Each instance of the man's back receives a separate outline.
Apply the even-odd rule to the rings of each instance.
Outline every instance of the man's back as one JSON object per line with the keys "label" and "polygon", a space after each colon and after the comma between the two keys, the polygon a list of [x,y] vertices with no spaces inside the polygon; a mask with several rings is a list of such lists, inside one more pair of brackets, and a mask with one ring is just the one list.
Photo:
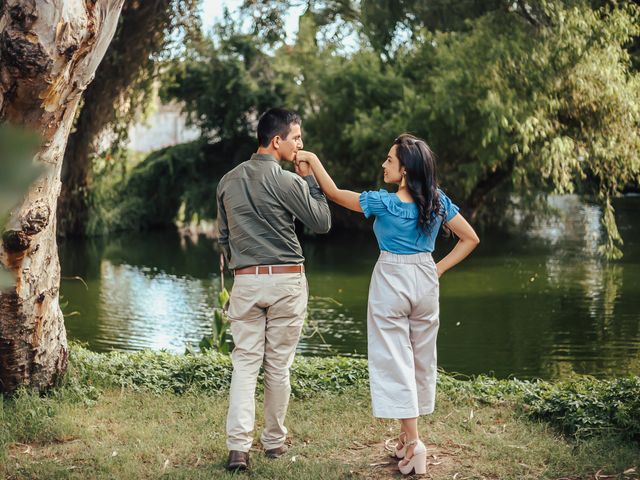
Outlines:
{"label": "man's back", "polygon": [[273,156],[265,154],[253,154],[250,160],[244,162],[226,174],[219,183],[217,191],[219,231],[219,241],[231,270],[256,265],[299,264],[304,262],[301,246],[295,234],[294,219],[297,218],[313,231],[319,233],[326,233],[330,227],[330,213],[326,199],[312,176],[302,178],[283,169]]}

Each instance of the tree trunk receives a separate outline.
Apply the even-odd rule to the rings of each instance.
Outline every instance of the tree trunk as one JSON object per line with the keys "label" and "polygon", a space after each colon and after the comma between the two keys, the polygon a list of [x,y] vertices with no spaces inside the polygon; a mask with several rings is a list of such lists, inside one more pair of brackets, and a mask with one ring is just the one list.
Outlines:
{"label": "tree trunk", "polygon": [[51,387],[66,368],[68,353],[63,317],[59,305],[60,271],[56,239],[56,204],[60,189],[60,175],[65,146],[81,95],[91,80],[114,34],[123,0],[0,0],[0,121],[26,126],[39,132],[44,141],[35,159],[49,166],[45,174],[30,188],[21,205],[12,211],[0,248],[0,262],[17,276],[15,287],[0,293],[0,392],[11,393],[21,384],[42,390]]}
{"label": "tree trunk", "polygon": [[[97,70],[95,79],[83,95],[84,101],[77,119],[75,131],[70,135],[64,157],[62,176],[62,188],[58,206],[58,236],[85,235],[89,212],[87,196],[91,187],[91,157],[96,151],[96,138],[110,125],[119,120],[116,110],[123,110],[123,99],[131,110],[136,108],[149,97],[140,91],[140,84],[150,81],[153,76],[155,57],[165,46],[167,39],[176,27],[172,22],[178,15],[171,0],[146,0],[142,2],[128,2],[123,7],[118,28],[109,50]],[[130,114],[126,118],[131,122],[134,116]]]}

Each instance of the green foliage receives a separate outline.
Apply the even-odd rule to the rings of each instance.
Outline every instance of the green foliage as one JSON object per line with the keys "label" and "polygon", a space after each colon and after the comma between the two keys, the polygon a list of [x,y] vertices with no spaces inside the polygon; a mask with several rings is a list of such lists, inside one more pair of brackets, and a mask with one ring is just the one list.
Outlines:
{"label": "green foliage", "polygon": [[[42,397],[33,392],[20,391],[12,399],[0,398],[0,447],[11,441],[29,442],[38,439],[56,437],[58,425],[53,420],[62,402],[94,404],[104,389],[122,388],[157,394],[224,394],[230,387],[232,368],[230,356],[214,351],[193,355],[177,355],[166,352],[145,351],[130,353],[114,352],[102,354],[92,352],[74,343],[71,347],[69,368],[59,388]],[[460,379],[441,371],[438,376],[438,390],[440,395],[458,405],[481,403],[516,406],[527,418],[545,421],[572,437],[606,436],[613,434],[626,439],[640,440],[640,376],[601,381],[586,376],[558,382],[519,380],[515,379],[501,380],[481,375],[470,379]],[[298,398],[311,398],[323,393],[338,394],[365,388],[368,383],[367,360],[341,357],[318,358],[297,357],[291,371],[292,394]],[[258,393],[262,388],[262,378],[258,379]]]}
{"label": "green foliage", "polygon": [[412,47],[397,54],[397,65],[404,69],[402,76],[416,79],[403,98],[384,114],[362,117],[365,128],[354,129],[374,137],[376,123],[393,130],[411,130],[429,139],[440,158],[441,178],[469,207],[485,206],[494,210],[496,202],[506,203],[514,192],[521,199],[532,201],[550,191],[561,193],[578,192],[596,196],[604,207],[603,223],[608,239],[602,251],[609,257],[619,257],[621,240],[617,232],[610,199],[629,185],[637,185],[640,177],[640,135],[637,128],[640,123],[640,76],[629,71],[629,58],[624,46],[638,32],[638,10],[632,7],[594,10],[583,4],[568,8],[557,2],[545,2],[542,14],[545,23],[532,23],[522,16],[503,10],[491,12],[471,22],[467,32],[424,32]]}
{"label": "green foliage", "polygon": [[230,345],[226,340],[226,333],[229,326],[229,320],[227,316],[226,309],[230,296],[226,288],[222,288],[218,295],[218,306],[214,311],[214,321],[212,327],[212,335],[203,337],[199,343],[201,353],[211,350],[215,350],[223,354],[228,354],[230,350]]}
{"label": "green foliage", "polygon": [[219,392],[229,388],[232,369],[230,357],[213,351],[200,355],[176,355],[163,351],[159,352],[145,351],[130,353],[115,352],[107,354],[98,354],[74,345],[70,357],[70,361],[80,382],[90,384],[99,388],[118,387],[149,391],[156,393],[170,392],[182,394],[191,391]]}
{"label": "green foliage", "polygon": [[271,65],[271,58],[260,49],[260,45],[252,35],[239,32],[233,21],[228,17],[216,29],[217,42],[212,39],[192,43],[185,58],[172,62],[162,87],[161,95],[166,99],[174,98],[184,102],[187,111],[190,115],[191,123],[198,125],[213,139],[231,140],[250,137],[259,113],[272,106],[283,104],[282,80],[276,76]]}
{"label": "green foliage", "polygon": [[527,392],[532,391],[536,391],[547,383],[539,380],[534,381],[514,379],[497,379],[489,376],[481,375],[470,378],[465,378],[440,372],[438,378],[438,386],[442,391],[446,392],[448,397],[463,400],[471,399],[489,403],[500,401],[519,399]]}
{"label": "green foliage", "polygon": [[216,218],[216,208],[215,193],[218,180],[236,163],[253,149],[253,142],[236,138],[234,143],[222,141],[211,146],[202,140],[165,148],[151,153],[124,174],[124,179],[115,178],[108,172],[96,180],[91,199],[91,215],[87,230],[90,234],[97,235],[120,230],[142,230],[151,228],[172,226],[177,221],[189,223],[192,218]]}
{"label": "green foliage", "polygon": [[449,398],[472,399],[490,403],[508,401],[521,406],[524,413],[531,418],[546,421],[565,433],[578,437],[612,434],[621,435],[630,439],[640,440],[640,377],[636,376],[609,380],[600,380],[589,377],[581,377],[555,382],[536,380],[531,381],[514,379],[504,380],[481,376],[465,380],[460,380],[442,373],[438,378],[440,391],[446,391]]}
{"label": "green foliage", "polygon": [[6,219],[6,212],[17,204],[23,196],[26,189],[36,178],[42,172],[42,168],[34,165],[32,161],[40,144],[40,137],[35,132],[3,122],[0,126],[0,164],[1,171],[0,180],[0,208],[3,214],[0,218],[4,226]]}
{"label": "green foliage", "polygon": [[368,373],[366,360],[334,356],[336,357],[318,358],[299,357],[295,360],[292,370],[291,386],[293,395],[299,398],[306,398],[320,392],[339,393],[351,388],[368,384]]}
{"label": "green foliage", "polygon": [[36,439],[44,440],[54,438],[57,432],[53,420],[57,412],[57,407],[52,399],[42,400],[37,392],[20,389],[9,399],[0,395],[0,424],[4,428],[0,428],[0,451],[2,451],[9,440],[24,442],[30,442]]}
{"label": "green foliage", "polygon": [[564,431],[577,436],[586,436],[605,433],[618,433],[640,441],[640,376],[604,381],[586,378],[551,384],[541,384],[539,388],[527,392],[523,399],[530,416],[548,421]]}
{"label": "green foliage", "polygon": [[[640,377],[601,380],[585,377],[555,383],[539,380],[497,379],[481,375],[470,379],[460,379],[441,371],[438,377],[438,390],[449,399],[461,402],[471,400],[486,403],[506,402],[521,406],[524,414],[532,418],[546,421],[568,434],[579,436],[587,436],[613,433],[636,439],[640,439]],[[78,399],[87,398],[91,401],[96,397],[96,389],[120,387],[157,393],[169,392],[179,394],[191,392],[222,393],[230,387],[232,368],[230,356],[211,350],[202,354],[178,355],[162,352],[143,351],[132,353],[113,352],[105,354],[94,353],[77,345],[71,345],[70,368],[60,394]],[[367,360],[341,357],[316,358],[310,357],[296,357],[291,372],[291,383],[293,395],[299,398],[307,398],[322,392],[340,393],[355,387],[362,387],[368,384]],[[262,377],[258,383],[258,390],[262,389]]]}
{"label": "green foliage", "polygon": [[102,193],[94,194],[94,175],[98,177],[108,174],[116,179],[125,170],[128,159],[127,145],[131,125],[136,121],[142,120],[150,113],[157,98],[157,87],[160,65],[169,57],[179,55],[184,47],[185,38],[199,37],[201,33],[200,16],[196,14],[200,4],[200,0],[159,0],[151,2],[124,2],[115,33],[92,81],[84,93],[64,154],[61,195],[58,207],[58,232],[62,235],[77,235],[96,234],[95,223],[88,226],[90,210]]}
{"label": "green foliage", "polygon": [[[473,218],[492,220],[517,198],[518,208],[529,210],[550,192],[565,193],[575,192],[596,198],[602,206],[606,239],[600,251],[608,258],[620,257],[622,240],[617,230],[611,200],[627,188],[638,188],[640,181],[640,75],[632,68],[628,48],[640,35],[638,9],[629,2],[602,6],[597,2],[547,0],[534,4],[523,2],[478,2],[462,0],[453,2],[362,2],[359,19],[368,38],[346,54],[342,40],[328,38],[319,9],[332,8],[328,2],[311,5],[301,18],[297,42],[276,49],[260,35],[249,38],[228,25],[186,61],[171,67],[173,83],[167,90],[169,97],[186,101],[186,108],[196,122],[218,138],[253,137],[256,115],[267,107],[283,104],[302,112],[306,147],[318,153],[340,186],[355,189],[373,188],[380,179],[380,165],[393,139],[405,130],[426,138],[439,157],[440,181]],[[408,36],[391,49],[387,33],[395,30]],[[288,2],[268,1],[273,8]],[[354,17],[348,12],[338,22]]]}
{"label": "green foliage", "polygon": [[[99,95],[104,95],[104,89],[108,92],[106,101],[110,106],[111,112],[103,118],[98,131],[87,132],[88,135],[97,135],[102,128],[109,127],[112,131],[113,139],[107,153],[123,162],[129,129],[134,121],[144,117],[148,114],[155,92],[154,84],[157,80],[162,63],[182,49],[186,39],[200,39],[201,23],[198,13],[199,0],[163,0],[158,2],[126,2],[114,38],[97,74],[101,76]],[[92,105],[86,105],[82,107],[91,110]]]}
{"label": "green foliage", "polygon": [[468,29],[470,24],[467,20],[475,18],[492,11],[519,3],[502,0],[431,0],[427,2],[419,0],[395,0],[384,2],[373,0],[362,0],[361,11],[362,31],[376,50],[388,54],[399,45],[394,45],[394,40],[400,29],[415,35],[422,28],[426,28],[432,31],[456,31]]}
{"label": "green foliage", "polygon": [[[189,391],[216,393],[226,391],[230,385],[232,369],[230,356],[211,350],[201,354],[177,355],[166,352],[155,352],[147,350],[133,353],[114,352],[105,354],[95,353],[73,344],[70,357],[70,371],[65,382],[71,381],[100,388],[119,387],[149,391],[157,393],[169,392],[181,394]],[[301,398],[305,398],[320,392],[341,392],[348,388],[366,383],[367,375],[367,365],[365,360],[332,357],[319,359],[309,358],[297,358],[292,368],[291,384],[294,395]],[[262,388],[261,378],[258,389]]]}

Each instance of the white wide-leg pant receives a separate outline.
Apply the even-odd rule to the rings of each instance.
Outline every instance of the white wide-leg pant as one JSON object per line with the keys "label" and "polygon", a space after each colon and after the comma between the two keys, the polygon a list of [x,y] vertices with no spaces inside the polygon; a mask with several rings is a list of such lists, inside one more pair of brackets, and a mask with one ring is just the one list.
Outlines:
{"label": "white wide-leg pant", "polygon": [[401,419],[432,413],[435,405],[437,366],[436,342],[439,325],[439,284],[435,263],[430,253],[402,255],[382,251],[373,272],[369,290],[368,311],[368,357],[373,413],[374,417]]}

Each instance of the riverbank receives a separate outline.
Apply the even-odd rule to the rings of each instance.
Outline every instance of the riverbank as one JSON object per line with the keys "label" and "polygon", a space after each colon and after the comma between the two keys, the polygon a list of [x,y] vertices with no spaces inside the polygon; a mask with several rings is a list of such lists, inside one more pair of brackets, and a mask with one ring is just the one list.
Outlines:
{"label": "riverbank", "polygon": [[[0,476],[10,478],[232,478],[224,470],[225,459],[224,428],[227,404],[226,392],[231,371],[229,358],[215,354],[187,356],[156,352],[96,354],[74,346],[69,371],[61,388],[44,398],[24,393],[2,403],[0,422]],[[638,421],[640,380],[636,377],[614,382],[583,379],[554,384],[543,382],[500,381],[482,377],[463,381],[441,374],[436,412],[420,421],[430,449],[430,474],[432,478],[639,478],[640,452]],[[357,359],[297,359],[292,376],[293,397],[288,418],[290,453],[276,461],[267,461],[257,447],[252,452],[252,472],[246,478],[365,479],[399,478],[383,442],[395,434],[395,422],[371,419],[365,362]],[[257,432],[263,422],[258,407]]]}

